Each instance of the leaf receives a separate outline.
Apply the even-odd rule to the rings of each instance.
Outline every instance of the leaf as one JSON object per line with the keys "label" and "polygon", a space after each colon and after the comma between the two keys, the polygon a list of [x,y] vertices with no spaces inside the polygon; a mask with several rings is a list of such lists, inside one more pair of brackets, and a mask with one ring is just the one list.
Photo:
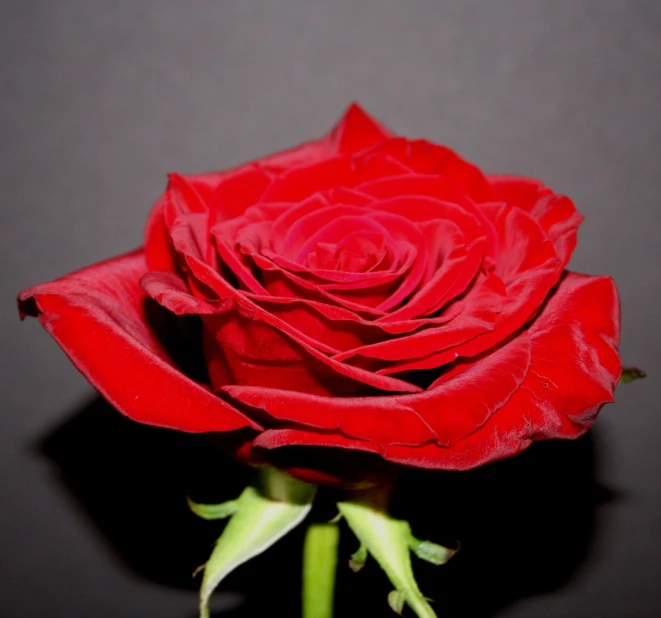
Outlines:
{"label": "leaf", "polygon": [[643,370],[635,367],[623,367],[621,376],[620,383],[628,383],[638,379],[645,378],[647,373]]}

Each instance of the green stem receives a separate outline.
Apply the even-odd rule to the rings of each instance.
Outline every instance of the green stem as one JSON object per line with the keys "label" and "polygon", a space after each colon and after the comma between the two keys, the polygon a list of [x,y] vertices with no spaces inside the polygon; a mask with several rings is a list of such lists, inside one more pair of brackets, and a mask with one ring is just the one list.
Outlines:
{"label": "green stem", "polygon": [[303,587],[302,592],[303,618],[333,618],[333,603],[337,562],[337,550],[339,538],[339,527],[335,524],[329,523],[311,524],[308,529],[304,545],[303,558]]}

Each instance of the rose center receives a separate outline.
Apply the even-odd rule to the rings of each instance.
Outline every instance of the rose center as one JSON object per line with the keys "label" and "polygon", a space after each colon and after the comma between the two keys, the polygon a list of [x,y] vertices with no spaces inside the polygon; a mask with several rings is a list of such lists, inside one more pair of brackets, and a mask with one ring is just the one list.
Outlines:
{"label": "rose center", "polygon": [[305,257],[305,264],[308,268],[317,270],[321,269],[326,270],[359,273],[382,269],[386,265],[388,254],[385,240],[382,234],[367,230],[360,230],[348,234],[338,242],[318,242]]}

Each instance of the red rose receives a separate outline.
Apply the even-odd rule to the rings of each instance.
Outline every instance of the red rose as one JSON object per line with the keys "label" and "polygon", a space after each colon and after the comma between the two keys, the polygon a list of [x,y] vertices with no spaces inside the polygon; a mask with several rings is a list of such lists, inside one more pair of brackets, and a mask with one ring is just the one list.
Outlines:
{"label": "red rose", "polygon": [[[229,171],[191,176],[171,175],[166,190],[149,217],[144,248],[25,291],[19,297],[21,313],[37,316],[83,374],[118,410],[137,421],[192,432],[221,432],[242,458],[261,461],[286,446],[304,457],[311,447],[320,447],[329,462],[346,460],[347,450],[376,454],[387,462],[427,468],[466,469],[518,453],[536,439],[577,437],[589,428],[602,404],[611,400],[620,374],[618,297],[611,279],[565,272],[582,218],[571,201],[532,179],[486,175],[449,149],[426,141],[394,137],[354,104],[326,137]],[[197,315],[208,378],[195,379],[177,367],[151,317],[150,298],[187,324]],[[191,341],[190,354],[199,354],[196,341]],[[339,481],[333,475],[313,480]]]}

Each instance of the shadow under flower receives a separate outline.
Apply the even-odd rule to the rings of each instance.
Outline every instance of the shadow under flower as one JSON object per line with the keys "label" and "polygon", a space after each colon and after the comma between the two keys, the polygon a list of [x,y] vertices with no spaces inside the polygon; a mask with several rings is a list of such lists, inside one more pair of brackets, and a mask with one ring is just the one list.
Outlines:
{"label": "shadow under flower", "polygon": [[[591,433],[574,442],[555,441],[537,444],[518,457],[469,472],[455,473],[413,471],[402,477],[393,507],[396,514],[406,512],[416,536],[454,547],[459,541],[462,549],[448,564],[438,568],[413,558],[416,575],[422,591],[434,599],[438,616],[479,618],[493,616],[510,603],[523,597],[552,592],[567,584],[589,556],[590,545],[598,529],[598,505],[613,497],[596,483],[595,439]],[[197,589],[201,580],[191,578],[195,568],[205,562],[224,524],[200,520],[187,509],[186,494],[198,502],[219,502],[235,498],[252,478],[252,471],[220,455],[206,437],[136,424],[123,417],[99,397],[40,442],[39,449],[57,466],[58,478],[83,507],[124,563],[137,575],[170,587]],[[301,551],[305,527],[300,527],[263,555],[242,566],[221,584],[221,590],[240,593],[246,600],[237,608],[216,615],[243,618],[277,614],[300,616]],[[391,587],[373,559],[356,575],[347,567],[349,555],[357,549],[357,541],[342,523],[336,602],[336,616],[393,616],[385,600]],[[311,517],[322,520],[334,517],[333,492],[322,493]]]}

